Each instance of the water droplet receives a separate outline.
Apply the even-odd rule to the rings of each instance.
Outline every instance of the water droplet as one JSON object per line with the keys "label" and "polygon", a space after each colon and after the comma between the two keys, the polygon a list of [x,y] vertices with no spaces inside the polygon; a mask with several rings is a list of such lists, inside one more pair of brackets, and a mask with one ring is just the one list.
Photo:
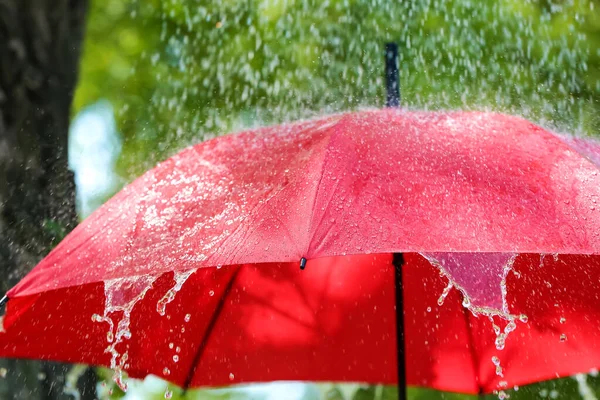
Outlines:
{"label": "water droplet", "polygon": [[510,397],[509,395],[502,390],[501,389],[498,393],[498,398],[501,400],[509,399]]}
{"label": "water droplet", "polygon": [[463,295],[463,297],[462,306],[466,308],[470,308],[471,306],[471,301],[469,297],[470,296]]}
{"label": "water droplet", "polygon": [[173,392],[168,389],[167,388],[164,394],[164,398],[167,399],[171,399],[173,395]]}
{"label": "water droplet", "polygon": [[519,320],[524,323],[527,323],[528,322],[528,318],[527,315],[523,314],[522,313],[519,317]]}
{"label": "water droplet", "polygon": [[7,374],[7,372],[8,372],[6,368],[0,368],[0,378],[5,378]]}
{"label": "water droplet", "polygon": [[191,314],[186,314],[184,318],[185,323],[186,322],[189,322],[191,318]]}
{"label": "water droplet", "polygon": [[177,352],[175,353],[180,353],[181,349],[178,345],[175,350]]}
{"label": "water droplet", "polygon": [[567,335],[565,334],[561,334],[560,337],[560,342],[565,342],[567,339]]}
{"label": "water droplet", "polygon": [[173,360],[176,364],[179,360],[179,356],[178,355],[175,355],[173,356]]}
{"label": "water droplet", "polygon": [[214,296],[214,291],[212,290],[209,291],[209,296],[212,296],[210,297]]}
{"label": "water droplet", "polygon": [[217,269],[221,269],[222,267],[222,265],[217,265],[216,267]]}
{"label": "water droplet", "polygon": [[37,379],[41,381],[42,381],[46,378],[46,374],[43,372],[39,372],[37,375]]}
{"label": "water droplet", "polygon": [[229,380],[232,381],[233,381],[235,377],[233,373],[230,373],[229,376]]}
{"label": "water droplet", "polygon": [[174,343],[170,342],[172,343],[168,343],[170,344],[168,345],[170,349],[173,349],[174,347]]}
{"label": "water droplet", "polygon": [[162,372],[164,373],[162,374],[166,376],[170,375],[170,371],[169,369],[165,367]]}
{"label": "water droplet", "polygon": [[431,310],[431,307],[427,307],[427,312],[431,312],[432,308]]}
{"label": "water droplet", "polygon": [[563,324],[566,322],[566,318],[562,316],[560,318],[560,323]]}

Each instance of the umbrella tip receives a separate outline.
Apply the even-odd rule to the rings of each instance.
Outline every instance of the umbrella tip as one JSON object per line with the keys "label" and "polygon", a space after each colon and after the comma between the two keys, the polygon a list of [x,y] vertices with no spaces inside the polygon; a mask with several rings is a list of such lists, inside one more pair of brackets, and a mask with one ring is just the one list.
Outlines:
{"label": "umbrella tip", "polygon": [[307,260],[305,257],[302,257],[300,261],[300,269],[303,270],[304,270],[306,266]]}
{"label": "umbrella tip", "polygon": [[398,45],[394,42],[389,42],[385,44],[385,65],[386,87],[386,107],[396,108],[400,106],[399,71],[398,58]]}
{"label": "umbrella tip", "polygon": [[0,308],[4,306],[7,302],[8,301],[8,297],[9,296],[5,295],[0,299]]}

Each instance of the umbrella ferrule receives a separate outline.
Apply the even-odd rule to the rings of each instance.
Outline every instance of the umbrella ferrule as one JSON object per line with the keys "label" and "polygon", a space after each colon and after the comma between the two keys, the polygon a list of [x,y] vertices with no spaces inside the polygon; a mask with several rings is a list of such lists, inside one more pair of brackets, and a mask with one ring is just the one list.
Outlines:
{"label": "umbrella ferrule", "polygon": [[300,261],[300,269],[303,270],[304,270],[306,266],[307,260],[305,257],[302,257]]}

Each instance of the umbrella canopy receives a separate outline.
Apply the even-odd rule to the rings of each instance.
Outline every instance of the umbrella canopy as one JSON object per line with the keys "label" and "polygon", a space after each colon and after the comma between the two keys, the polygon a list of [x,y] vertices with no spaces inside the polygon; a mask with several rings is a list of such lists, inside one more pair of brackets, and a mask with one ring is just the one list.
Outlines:
{"label": "umbrella canopy", "polygon": [[[287,379],[394,383],[396,374],[392,253],[408,253],[404,270],[407,371],[408,384],[472,393],[512,385],[579,372],[598,366],[598,290],[597,277],[600,245],[598,209],[600,179],[597,166],[560,138],[522,119],[489,113],[434,113],[381,110],[341,115],[222,137],[184,150],[135,181],[81,224],[11,291],[0,344],[1,356],[46,358],[109,365],[127,370],[133,377],[154,373],[180,384],[194,386]],[[490,320],[466,314],[455,291],[448,294],[448,304],[438,311],[437,298],[446,284],[431,263],[439,267],[468,297],[465,305],[475,312],[500,315],[510,322],[503,332],[510,333],[521,312],[528,317],[502,348],[503,334],[495,335]],[[548,256],[540,269],[540,254],[561,253],[557,261]],[[505,372],[500,376],[491,357],[499,357]],[[516,280],[508,273],[513,264],[523,278]],[[309,260],[305,272],[297,267],[302,257]],[[494,253],[474,257],[464,252]]]}

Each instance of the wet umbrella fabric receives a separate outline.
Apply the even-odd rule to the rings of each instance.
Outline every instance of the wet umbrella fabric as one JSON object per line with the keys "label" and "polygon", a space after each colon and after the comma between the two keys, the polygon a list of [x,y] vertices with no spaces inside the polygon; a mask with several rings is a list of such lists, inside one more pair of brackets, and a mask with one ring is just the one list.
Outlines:
{"label": "wet umbrella fabric", "polygon": [[[599,350],[598,252],[600,245],[598,209],[600,182],[596,165],[562,139],[522,119],[487,113],[439,114],[384,110],[342,115],[222,137],[185,150],[132,183],[78,227],[10,292],[0,345],[1,356],[41,358],[108,365],[112,354],[106,353],[108,324],[91,318],[91,314],[103,315],[107,296],[122,307],[113,314],[115,323],[135,298],[142,297],[131,310],[130,337],[117,345],[118,360],[130,375],[140,377],[152,372],[181,385],[197,386],[278,380],[396,382],[394,283],[391,253],[405,252],[404,285],[407,380],[408,384],[469,393],[492,392],[502,380],[509,386],[585,371],[598,366]],[[505,266],[466,261],[449,271],[457,283],[473,297],[477,307],[497,307],[505,301],[511,313],[527,313],[529,321],[510,334],[504,350],[498,352],[490,320],[465,313],[458,294],[452,291],[441,308],[436,301],[446,283],[419,252],[476,252],[519,253],[514,264],[521,277],[507,276],[508,298],[502,299],[501,282]],[[491,356],[500,357],[504,376],[497,375]],[[557,261],[547,256],[541,268],[539,253],[561,253]],[[180,290],[170,303],[160,299],[173,288]],[[198,268],[184,285],[183,271]],[[309,260],[304,272],[297,267],[302,256]],[[157,304],[166,306],[164,317],[157,312]]]}

